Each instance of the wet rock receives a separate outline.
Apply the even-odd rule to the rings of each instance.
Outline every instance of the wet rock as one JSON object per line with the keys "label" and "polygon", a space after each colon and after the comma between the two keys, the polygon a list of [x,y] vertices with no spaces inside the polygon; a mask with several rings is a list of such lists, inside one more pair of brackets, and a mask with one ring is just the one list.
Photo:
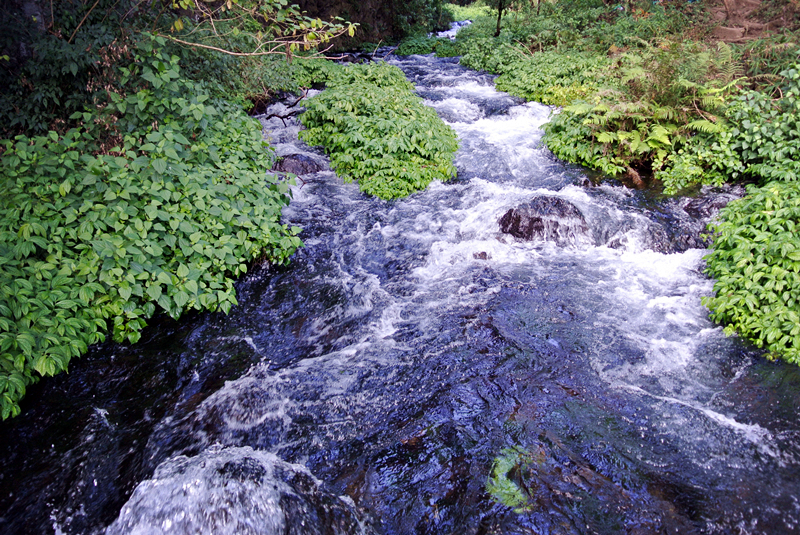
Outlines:
{"label": "wet rock", "polygon": [[682,252],[692,248],[708,248],[711,243],[708,226],[717,216],[720,210],[730,202],[743,196],[747,192],[740,186],[727,186],[723,188],[705,188],[700,195],[694,198],[679,198],[666,203],[664,214],[657,214],[661,223],[669,234],[664,252]]}
{"label": "wet rock", "polygon": [[575,205],[559,197],[549,196],[537,196],[529,203],[524,204],[510,210],[503,215],[499,222],[501,232],[529,241],[551,241],[560,246],[573,245],[583,242],[589,242],[589,229],[582,213]]}
{"label": "wet rock", "polygon": [[324,165],[320,163],[310,156],[303,154],[290,154],[282,158],[273,166],[272,170],[287,173],[291,173],[300,176],[318,172],[325,169]]}
{"label": "wet rock", "polygon": [[254,450],[250,447],[234,448],[213,447],[194,458],[178,456],[160,465],[151,479],[140,483],[114,523],[106,531],[107,535],[146,533],[151,534],[167,533],[193,535],[197,533],[271,535],[364,534],[352,501],[348,498],[335,496],[323,490],[320,483],[304,466],[285,462],[273,454]]}

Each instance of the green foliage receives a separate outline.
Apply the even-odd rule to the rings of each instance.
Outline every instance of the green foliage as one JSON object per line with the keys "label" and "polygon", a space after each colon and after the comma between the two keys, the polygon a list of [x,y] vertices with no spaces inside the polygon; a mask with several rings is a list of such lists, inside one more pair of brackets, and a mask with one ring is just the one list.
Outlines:
{"label": "green foliage", "polygon": [[744,171],[744,166],[739,153],[735,148],[733,142],[733,134],[727,126],[722,131],[715,133],[699,133],[687,139],[681,148],[673,152],[667,157],[664,168],[656,171],[655,178],[663,183],[665,194],[673,195],[699,184],[719,186],[741,176]]}
{"label": "green foliage", "polygon": [[95,92],[104,88],[114,76],[114,69],[110,68],[109,60],[122,53],[115,41],[119,36],[120,19],[127,4],[116,0],[99,0],[92,5],[76,0],[64,0],[52,4],[54,19],[49,32],[40,31],[39,22],[25,18],[21,11],[7,5],[0,8],[0,50],[9,51],[27,50],[28,54],[18,53],[11,58],[11,63],[0,68],[0,134],[7,135],[24,132],[41,134],[90,103]]}
{"label": "green foliage", "polygon": [[534,54],[518,63],[512,64],[495,82],[497,89],[528,100],[534,100],[548,105],[565,106],[577,99],[584,99],[598,91],[606,74],[611,65],[611,60],[605,56],[577,52],[565,54],[551,50]]}
{"label": "green foliage", "polygon": [[396,50],[395,53],[400,56],[417,55],[423,55],[432,53],[435,51],[438,39],[433,37],[419,36],[415,36],[402,41]]}
{"label": "green foliage", "polygon": [[500,455],[494,460],[491,472],[486,484],[486,489],[495,501],[512,508],[517,513],[521,514],[532,510],[534,505],[528,494],[523,477],[526,472],[533,470],[544,462],[544,454],[540,451],[529,452],[519,446],[501,450]]}
{"label": "green foliage", "polygon": [[441,0],[408,0],[393,7],[392,11],[394,15],[394,25],[399,31],[398,37],[404,37],[424,35],[430,32],[448,29],[447,28],[452,20],[450,11],[445,8],[445,2]]}
{"label": "green foliage", "polygon": [[[161,42],[144,40],[134,64],[123,70],[126,93],[111,93],[111,102],[104,110],[78,113],[74,119],[85,123],[82,127],[31,138],[22,135],[3,142],[0,217],[0,407],[2,418],[17,414],[26,386],[45,376],[66,370],[70,359],[78,356],[110,330],[114,340],[136,342],[147,319],[159,310],[176,319],[187,309],[228,311],[236,302],[233,282],[254,258],[284,263],[300,244],[296,232],[280,224],[281,208],[288,203],[288,185],[265,173],[272,160],[262,141],[260,124],[244,115],[239,107],[210,99],[203,85],[182,79],[177,57],[166,57],[158,48]],[[118,144],[107,150],[99,141],[110,137]]]}
{"label": "green foliage", "polygon": [[[729,49],[722,47],[715,55],[701,48],[670,43],[637,54],[629,53],[620,57],[613,70],[607,73],[609,83],[617,87],[592,95],[591,102],[583,101],[566,107],[545,129],[544,141],[557,156],[604,172],[613,176],[661,170],[666,162],[679,163],[676,158],[668,159],[673,152],[685,144],[695,133],[716,134],[725,131],[724,121],[718,114],[730,94],[736,89],[731,78],[735,71],[728,66],[732,61]],[[680,162],[684,168],[695,164],[685,159]],[[680,177],[673,177],[674,187],[680,187]]]}
{"label": "green foliage", "polygon": [[746,74],[751,83],[753,88],[766,93],[773,93],[780,87],[781,81],[780,73],[789,65],[797,62],[800,51],[797,43],[800,36],[789,32],[776,36],[772,36],[768,39],[759,39],[748,41],[744,44],[734,46],[744,65]]}
{"label": "green foliage", "polygon": [[706,257],[706,272],[717,280],[714,287],[715,296],[705,298],[704,303],[711,311],[711,319],[727,325],[725,330],[728,335],[737,332],[760,347],[766,348],[772,358],[780,357],[789,362],[800,365],[800,237],[800,182],[771,182],[763,187],[748,187],[748,197],[729,203],[720,213],[721,222],[711,228],[715,233],[712,253]]}
{"label": "green foliage", "polygon": [[439,39],[436,45],[434,52],[436,56],[441,58],[461,56],[463,53],[463,47],[461,43],[447,39]]}
{"label": "green foliage", "polygon": [[656,177],[663,181],[666,193],[671,194],[696,184],[717,184],[744,176],[760,181],[780,180],[793,181],[800,177],[800,120],[800,72],[796,66],[779,73],[781,98],[774,99],[761,92],[751,91],[742,94],[728,104],[725,109],[726,123],[721,123],[719,128],[701,133],[692,138],[668,158],[666,168],[657,172]]}
{"label": "green foliage", "polygon": [[460,64],[470,69],[481,70],[494,74],[501,74],[507,72],[513,66],[517,67],[521,65],[520,61],[528,56],[525,50],[518,45],[514,45],[495,38],[475,38],[467,41],[463,48],[464,52],[460,60]]}
{"label": "green foliage", "polygon": [[333,167],[345,179],[357,179],[362,191],[386,199],[398,198],[426,188],[432,180],[448,180],[456,175],[452,162],[457,146],[457,138],[452,129],[441,121],[432,109],[423,105],[421,99],[413,93],[413,86],[397,68],[382,62],[364,65],[351,65],[336,73],[329,82],[326,91],[308,100],[301,121],[307,129],[301,132],[301,137],[310,144],[323,145],[330,156]]}
{"label": "green foliage", "polygon": [[454,21],[475,20],[482,17],[487,17],[491,16],[491,8],[479,2],[473,2],[468,5],[464,5],[464,6],[453,3],[449,3],[444,6],[444,9],[448,11]]}
{"label": "green foliage", "polygon": [[460,45],[446,38],[423,37],[418,36],[406,39],[402,41],[394,53],[399,56],[416,55],[422,55],[435,53],[437,57],[452,57],[460,55],[462,53]]}
{"label": "green foliage", "polygon": [[734,130],[734,148],[738,150],[747,166],[746,172],[765,180],[782,180],[793,181],[800,180],[800,64],[779,73],[782,80],[781,99],[772,99],[760,92],[749,92],[741,96],[729,111],[729,117],[736,126]]}

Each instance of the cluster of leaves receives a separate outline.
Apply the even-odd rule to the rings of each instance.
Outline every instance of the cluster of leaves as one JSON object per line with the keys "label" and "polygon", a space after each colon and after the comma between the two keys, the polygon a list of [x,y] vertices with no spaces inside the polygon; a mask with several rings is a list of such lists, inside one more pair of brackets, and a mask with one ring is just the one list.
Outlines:
{"label": "cluster of leaves", "polygon": [[129,3],[116,0],[99,0],[92,5],[78,0],[63,0],[51,3],[53,11],[48,31],[44,31],[44,19],[28,17],[13,5],[0,6],[0,51],[10,52],[10,57],[0,69],[0,133],[5,136],[22,132],[44,133],[55,124],[87,105],[96,91],[105,89],[114,73],[110,64],[124,51],[117,41],[120,37],[119,25],[124,11],[130,8]]}
{"label": "cluster of leaves", "polygon": [[780,86],[780,72],[785,70],[786,66],[796,62],[800,52],[797,42],[800,35],[793,34],[788,32],[778,36],[773,36],[769,39],[756,39],[741,45],[735,45],[745,67],[745,73],[755,89],[770,93]]}
{"label": "cluster of leaves", "polygon": [[[714,289],[715,295],[704,300],[714,320],[726,324],[726,333],[737,332],[757,345],[768,349],[770,357],[779,357],[800,365],[800,239],[797,234],[800,227],[800,108],[800,65],[781,72],[781,98],[773,99],[762,93],[751,91],[742,95],[729,107],[727,115],[731,125],[726,132],[712,139],[716,146],[724,145],[732,154],[736,172],[762,184],[749,186],[747,197],[731,203],[720,212],[719,223],[710,228],[714,231],[713,252],[706,257],[707,273],[716,279]],[[696,151],[686,156],[686,160],[697,155]],[[699,165],[710,163],[695,158]]]}
{"label": "cluster of leaves", "polygon": [[513,509],[516,513],[520,514],[533,510],[533,505],[527,493],[524,489],[524,484],[520,485],[520,475],[543,461],[543,457],[539,452],[531,453],[519,446],[514,446],[500,451],[500,455],[494,459],[491,471],[486,483],[486,490],[495,501]]}
{"label": "cluster of leaves", "polygon": [[551,50],[534,54],[507,69],[495,82],[497,89],[528,100],[533,100],[551,105],[565,106],[577,99],[585,99],[599,91],[608,70],[611,66],[611,59],[603,55],[576,52],[565,54]]}
{"label": "cluster of leaves", "polygon": [[492,74],[501,74],[509,71],[511,66],[521,66],[520,60],[529,56],[523,47],[489,37],[477,37],[469,39],[464,39],[463,54],[460,60],[461,65],[474,70],[485,71]]}
{"label": "cluster of leaves", "polygon": [[661,170],[672,153],[696,133],[715,134],[724,131],[719,113],[728,95],[735,90],[733,62],[730,49],[721,45],[716,51],[696,50],[697,45],[664,42],[658,47],[650,47],[643,52],[622,54],[608,78],[615,87],[601,91],[587,99],[568,106],[545,127],[545,142],[553,153],[566,160],[582,164],[612,176],[626,175],[638,178],[641,173]]}
{"label": "cluster of leaves", "polygon": [[[249,57],[284,54],[288,57],[302,50],[327,49],[332,46],[332,39],[346,34],[353,37],[357,25],[338,18],[326,21],[318,17],[309,16],[295,4],[290,4],[288,0],[228,0],[224,2],[213,2],[205,0],[170,0],[172,7],[191,11],[193,16],[175,19],[171,27],[171,32],[163,34],[166,38],[185,45]],[[224,42],[232,37],[230,42],[220,47],[220,41]]]}
{"label": "cluster of leaves", "polygon": [[338,174],[345,179],[357,179],[362,191],[386,199],[398,198],[426,188],[433,179],[445,181],[455,176],[456,171],[452,161],[458,146],[456,134],[413,92],[413,86],[397,68],[384,63],[373,63],[364,65],[348,65],[332,76],[324,92],[306,101],[306,110],[300,118],[306,128],[300,135],[308,143],[325,147]]}
{"label": "cluster of leaves", "polygon": [[764,182],[771,180],[794,181],[800,179],[800,123],[798,116],[800,109],[800,70],[795,66],[780,73],[779,78],[781,82],[778,88],[783,97],[775,99],[764,93],[755,91],[747,91],[726,103],[725,112],[726,122],[721,122],[717,130],[700,134],[691,139],[669,157],[665,168],[655,175],[664,183],[666,192],[671,194],[698,184],[718,184],[741,177]]}
{"label": "cluster of leaves", "polygon": [[[85,123],[60,135],[52,131],[44,136],[20,136],[3,142],[0,217],[0,407],[2,418],[17,414],[26,387],[43,376],[66,370],[69,362],[110,330],[115,340],[135,342],[147,319],[159,310],[176,319],[187,309],[228,311],[235,302],[234,277],[246,271],[248,262],[259,258],[284,263],[300,244],[296,230],[280,225],[281,208],[288,203],[288,185],[265,173],[273,159],[262,141],[260,123],[244,115],[240,107],[211,99],[202,84],[182,78],[177,56],[168,57],[159,50],[164,41],[145,39],[137,52],[137,61],[122,70],[125,92],[112,92],[110,104],[99,112],[79,112],[74,119]],[[103,151],[96,140],[109,137],[108,128],[116,132],[117,146]]]}
{"label": "cluster of leaves", "polygon": [[398,29],[402,37],[421,35],[434,31],[445,30],[452,21],[451,12],[445,8],[445,0],[408,0],[393,7],[394,19],[394,24]]}
{"label": "cluster of leaves", "polygon": [[721,222],[712,227],[715,233],[712,253],[706,257],[706,272],[716,279],[714,296],[705,298],[704,303],[711,311],[711,318],[726,325],[726,333],[730,335],[736,333],[767,349],[771,357],[781,357],[787,361],[800,365],[800,240],[797,235],[800,228],[800,182],[784,182],[774,181],[763,187],[749,186],[747,197],[730,203],[720,213]]}
{"label": "cluster of leaves", "polygon": [[473,21],[480,18],[492,16],[492,9],[480,2],[472,2],[467,5],[460,5],[457,3],[452,2],[445,5],[444,9],[450,13],[452,20],[459,21],[469,20]]}
{"label": "cluster of leaves", "polygon": [[463,51],[460,43],[455,42],[445,38],[439,38],[423,36],[416,36],[401,41],[394,54],[400,56],[434,54],[438,57],[453,57],[462,55]]}

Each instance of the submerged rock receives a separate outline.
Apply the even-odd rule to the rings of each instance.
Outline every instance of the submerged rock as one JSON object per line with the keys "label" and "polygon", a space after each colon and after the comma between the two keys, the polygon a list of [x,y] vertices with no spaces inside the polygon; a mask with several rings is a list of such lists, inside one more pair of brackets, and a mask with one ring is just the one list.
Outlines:
{"label": "submerged rock", "polygon": [[317,172],[325,169],[325,166],[313,158],[307,155],[298,153],[285,156],[281,159],[273,166],[272,170],[287,173],[291,173],[300,176]]}
{"label": "submerged rock", "polygon": [[151,479],[140,483],[114,523],[106,530],[106,535],[159,534],[193,535],[198,534],[273,535],[364,534],[353,504],[349,498],[335,496],[321,489],[320,483],[304,466],[285,462],[273,454],[254,450],[250,447],[232,448],[215,447],[195,457],[178,456],[160,465]]}
{"label": "submerged rock", "polygon": [[511,209],[502,216],[499,222],[501,232],[508,234],[521,239],[532,241],[536,240],[555,242],[558,246],[573,245],[591,241],[589,237],[590,233],[584,217],[580,210],[573,204],[559,197],[551,196],[537,196],[530,202]]}

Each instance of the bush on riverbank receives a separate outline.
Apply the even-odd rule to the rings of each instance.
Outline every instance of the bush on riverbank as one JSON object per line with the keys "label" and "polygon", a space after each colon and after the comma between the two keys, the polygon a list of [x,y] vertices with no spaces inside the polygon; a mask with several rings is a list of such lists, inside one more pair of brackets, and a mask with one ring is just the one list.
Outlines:
{"label": "bush on riverbank", "polygon": [[236,301],[233,282],[255,258],[283,264],[300,244],[297,231],[280,224],[281,208],[288,203],[288,184],[267,173],[273,158],[262,140],[260,123],[244,115],[241,107],[210,97],[205,85],[182,77],[178,58],[162,53],[163,41],[142,41],[134,62],[125,71],[125,91],[110,93],[111,104],[98,112],[83,111],[72,119],[84,124],[60,134],[52,131],[44,136],[20,136],[3,142],[0,217],[0,416],[16,415],[26,387],[43,376],[66,370],[70,360],[86,351],[88,345],[104,339],[109,328],[114,340],[136,342],[148,319],[158,310],[176,319],[187,309],[228,311]]}
{"label": "bush on riverbank", "polygon": [[432,180],[447,181],[456,175],[453,160],[458,144],[455,132],[440,119],[433,110],[422,103],[422,99],[413,93],[413,86],[398,68],[381,63],[363,65],[350,65],[335,72],[327,81],[327,90],[306,101],[306,111],[300,116],[305,128],[300,137],[310,144],[325,146],[333,167],[344,180],[357,179],[361,191],[385,199],[399,198],[426,188]]}
{"label": "bush on riverbank", "polygon": [[730,335],[736,333],[769,351],[769,356],[800,365],[800,237],[800,182],[787,182],[773,181],[762,187],[750,186],[746,198],[731,202],[720,212],[720,222],[711,227],[715,232],[713,252],[706,257],[708,274],[716,279],[714,287],[715,295],[704,298],[704,304],[710,309],[713,320],[726,325],[726,333]]}

